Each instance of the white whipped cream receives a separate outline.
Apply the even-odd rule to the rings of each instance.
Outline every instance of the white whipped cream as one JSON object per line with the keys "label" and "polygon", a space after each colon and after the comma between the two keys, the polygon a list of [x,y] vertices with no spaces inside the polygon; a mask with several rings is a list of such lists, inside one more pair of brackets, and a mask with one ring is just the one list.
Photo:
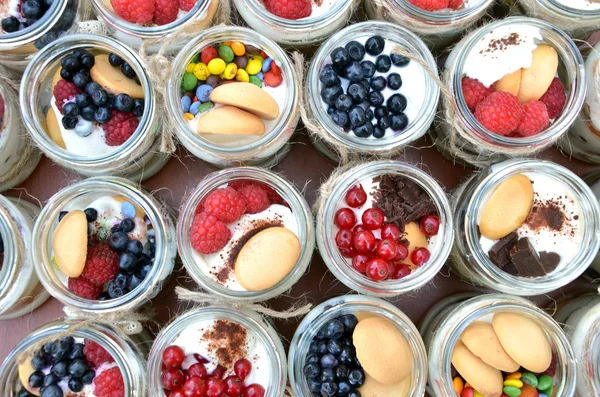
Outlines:
{"label": "white whipped cream", "polygon": [[16,113],[8,98],[4,98],[4,115],[2,123],[0,126],[0,173],[2,174],[7,173],[18,160],[17,155],[22,145],[22,141],[18,127],[18,123],[12,122],[11,117]]}
{"label": "white whipped cream", "polygon": [[588,11],[596,10],[600,10],[600,1],[588,0],[555,0],[556,2],[564,5],[570,8]]}
{"label": "white whipped cream", "polygon": [[503,77],[520,69],[531,66],[533,52],[542,38],[539,28],[523,24],[512,24],[501,26],[486,34],[472,49],[468,55],[464,67],[464,75],[476,79],[488,87]]}
{"label": "white whipped cream", "polygon": [[[585,62],[587,81],[586,103],[589,108],[590,116],[591,121],[595,128],[600,131],[600,77],[599,72],[600,74],[600,42],[593,47]],[[600,1],[598,4],[600,9]]]}

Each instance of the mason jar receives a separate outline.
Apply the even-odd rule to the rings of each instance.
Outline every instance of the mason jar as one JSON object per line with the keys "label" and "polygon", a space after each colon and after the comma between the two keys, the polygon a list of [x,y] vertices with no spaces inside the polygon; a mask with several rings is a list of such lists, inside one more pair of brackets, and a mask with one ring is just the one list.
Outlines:
{"label": "mason jar", "polygon": [[384,20],[404,26],[421,37],[429,47],[440,50],[446,47],[456,40],[463,33],[487,14],[489,9],[493,4],[494,0],[470,0],[462,7],[457,10],[447,9],[434,12],[424,10],[417,7],[406,0],[365,0],[364,7],[368,18]]}
{"label": "mason jar", "polygon": [[[330,194],[326,197],[321,197],[322,203],[318,210],[316,217],[317,231],[317,244],[321,257],[334,276],[349,288],[360,293],[370,295],[382,297],[388,297],[412,292],[424,286],[437,274],[448,258],[454,238],[454,229],[451,208],[446,194],[441,186],[428,174],[415,167],[399,161],[388,160],[370,162],[348,169],[333,181],[327,181],[333,188]],[[354,186],[358,184],[365,186],[365,182],[385,175],[393,175],[402,176],[411,180],[417,184],[429,195],[436,207],[440,224],[438,234],[430,238],[428,248],[431,253],[431,257],[421,268],[417,269],[407,276],[399,279],[390,279],[382,281],[375,281],[360,273],[353,267],[351,261],[344,257],[336,243],[337,226],[335,224],[335,214],[343,206],[345,194]],[[371,192],[367,191],[367,197]]]}
{"label": "mason jar", "polygon": [[[185,200],[180,211],[177,223],[178,247],[180,257],[188,273],[195,282],[207,292],[228,299],[252,302],[268,300],[277,296],[290,289],[306,272],[314,251],[315,239],[312,213],[308,204],[300,192],[288,181],[276,173],[261,168],[249,167],[240,167],[227,169],[212,173],[206,176],[190,194]],[[232,182],[242,180],[259,183],[268,186],[281,196],[284,205],[289,206],[297,226],[297,236],[300,243],[300,254],[293,269],[280,281],[272,287],[259,291],[249,291],[241,286],[234,289],[228,287],[218,280],[209,267],[200,265],[200,255],[192,246],[190,238],[190,231],[197,207],[209,193]]]}
{"label": "mason jar", "polygon": [[[454,216],[455,239],[450,258],[451,268],[469,283],[508,294],[528,296],[545,294],[555,290],[573,281],[585,271],[596,256],[600,243],[599,237],[600,229],[600,214],[598,201],[590,189],[582,180],[569,170],[552,162],[539,160],[509,160],[492,166],[475,175],[455,189],[452,195],[452,212]],[[556,189],[571,196],[575,206],[579,209],[577,217],[581,222],[574,234],[580,233],[578,249],[569,260],[545,275],[536,277],[526,277],[512,274],[501,269],[492,262],[480,243],[479,220],[481,211],[492,193],[502,182],[515,175],[538,176],[549,183],[556,183]],[[561,245],[569,243],[565,238]]]}
{"label": "mason jar", "polygon": [[[443,80],[450,94],[442,100],[441,108],[445,113],[434,134],[436,147],[445,157],[480,168],[507,158],[533,155],[555,143],[568,129],[577,117],[583,105],[586,89],[586,77],[583,59],[576,45],[568,35],[547,22],[525,17],[510,17],[486,25],[466,36],[455,46],[446,62],[446,70]],[[558,75],[568,92],[562,113],[554,120],[550,126],[538,134],[528,137],[509,137],[496,134],[483,127],[468,108],[462,90],[462,81],[468,56],[478,43],[488,34],[496,30],[509,26],[521,26],[539,30],[544,43],[554,48],[558,55]]]}
{"label": "mason jar", "polygon": [[[128,180],[116,177],[98,177],[87,179],[64,188],[49,199],[37,219],[33,232],[34,239],[37,243],[30,248],[38,277],[50,294],[64,304],[89,314],[105,314],[138,309],[156,296],[167,282],[173,270],[175,263],[177,244],[174,224],[170,214],[163,203]],[[92,202],[101,197],[120,197],[136,206],[136,213],[143,210],[154,231],[155,241],[155,254],[152,267],[139,286],[121,297],[105,300],[95,300],[82,298],[67,288],[67,278],[55,265],[53,258],[52,238],[59,221],[60,213],[68,207],[83,210]]]}
{"label": "mason jar", "polygon": [[451,357],[456,343],[465,329],[472,323],[476,321],[487,321],[496,313],[512,313],[524,316],[534,321],[545,331],[553,351],[557,358],[555,381],[556,390],[555,397],[564,397],[573,396],[576,380],[576,365],[575,356],[567,337],[559,325],[547,314],[529,301],[523,298],[500,294],[486,294],[471,298],[467,296],[462,296],[456,299],[452,297],[446,298],[438,303],[430,310],[440,313],[433,318],[430,318],[425,327],[420,326],[420,332],[423,337],[427,351],[429,366],[429,379],[428,388],[432,397],[453,397],[457,395],[453,385],[453,381]]}
{"label": "mason jar", "polygon": [[4,191],[12,188],[18,185],[28,178],[35,169],[41,157],[41,154],[28,138],[25,133],[18,106],[18,94],[9,86],[5,80],[0,79],[0,107],[4,107],[0,111],[0,165],[0,191]]}
{"label": "mason jar", "polygon": [[526,13],[531,16],[550,22],[559,28],[567,32],[572,38],[585,39],[596,30],[600,29],[600,6],[597,2],[585,0],[521,0],[520,2]]}
{"label": "mason jar", "polygon": [[335,0],[321,1],[322,5],[312,4],[313,9],[311,14],[307,17],[294,20],[283,18],[269,12],[266,8],[262,0],[234,0],[233,2],[238,12],[250,28],[285,47],[306,48],[320,43],[344,27],[351,17],[358,2],[354,0]]}
{"label": "mason jar", "polygon": [[381,317],[393,323],[408,343],[413,357],[410,376],[411,380],[410,391],[406,397],[420,397],[424,395],[427,378],[427,366],[428,358],[423,341],[417,329],[405,313],[390,303],[380,299],[367,296],[350,294],[330,299],[313,308],[303,319],[299,325],[290,344],[288,372],[293,395],[302,396],[312,396],[303,371],[311,343],[319,331],[329,321],[343,315],[352,314],[360,317]]}
{"label": "mason jar", "polygon": [[[598,202],[600,203],[600,172],[593,172],[585,177],[584,179],[590,187]],[[593,260],[586,274],[593,280],[594,280],[600,277],[600,252],[597,254]]]}
{"label": "mason jar", "polygon": [[324,66],[331,63],[330,57],[331,51],[354,40],[358,41],[365,40],[374,35],[378,35],[389,41],[402,47],[427,65],[430,70],[437,75],[436,63],[427,46],[413,33],[395,24],[377,21],[369,21],[352,25],[335,34],[319,48],[312,61],[307,76],[307,88],[305,92],[305,104],[311,121],[317,125],[328,138],[323,139],[313,132],[309,130],[312,143],[323,156],[335,163],[340,162],[340,153],[326,141],[331,140],[337,146],[353,155],[373,156],[379,158],[391,157],[399,153],[403,148],[421,138],[428,130],[434,119],[440,93],[440,88],[421,66],[416,66],[415,71],[419,71],[425,85],[419,86],[402,74],[403,69],[398,69],[403,81],[402,90],[409,96],[419,92],[423,95],[421,106],[414,104],[414,117],[409,117],[409,125],[401,132],[378,139],[373,137],[361,138],[346,132],[333,122],[327,111],[327,107],[320,95],[322,84],[318,78]]}
{"label": "mason jar", "polygon": [[[251,337],[254,342],[248,352],[247,360],[255,361],[250,376],[256,371],[260,372],[258,379],[268,380],[268,384],[261,384],[265,390],[264,397],[284,397],[287,380],[286,370],[287,366],[286,355],[280,337],[269,321],[254,311],[247,309],[237,309],[221,306],[209,306],[200,308],[195,308],[179,315],[157,335],[149,355],[147,370],[147,376],[149,380],[148,394],[154,396],[164,396],[164,389],[161,382],[162,360],[162,354],[167,347],[176,344],[185,350],[185,354],[189,356],[198,353],[190,350],[201,341],[210,349],[210,343],[202,339],[201,332],[209,326],[213,321],[225,321],[238,325],[246,330],[246,335]],[[182,333],[188,331],[191,327],[198,330],[198,337],[186,345],[178,345],[178,339]],[[225,377],[232,372],[233,368],[225,368]],[[214,366],[221,363],[207,363],[206,366]],[[227,344],[227,335],[222,335],[224,340]],[[236,352],[230,352],[231,356]]]}
{"label": "mason jar", "polygon": [[[162,25],[142,24],[138,24],[126,21],[115,13],[111,4],[110,0],[91,0],[91,4],[98,18],[106,27],[112,36],[118,41],[135,49],[139,49],[144,41],[153,40],[168,40],[173,33],[187,26],[195,31],[206,28],[212,24],[219,7],[220,0],[198,0],[194,7],[188,12],[180,10],[176,20],[168,24]],[[159,44],[148,46],[151,52],[158,52]],[[173,46],[181,48],[184,43],[180,40],[173,43]]]}
{"label": "mason jar", "polygon": [[[300,90],[298,86],[298,78],[286,53],[273,41],[250,29],[232,26],[219,26],[202,31],[182,49],[173,61],[171,77],[167,81],[167,97],[166,104],[170,120],[176,127],[176,133],[179,140],[193,155],[220,168],[239,165],[251,165],[269,168],[275,165],[286,156],[290,149],[289,141],[295,130],[299,118],[298,109],[298,97]],[[284,78],[283,83],[287,91],[279,104],[279,115],[272,123],[271,129],[257,139],[252,136],[248,140],[234,134],[234,139],[224,139],[219,142],[198,134],[185,117],[181,101],[181,82],[187,66],[195,55],[200,53],[206,47],[229,41],[238,41],[258,48],[267,53],[280,67]],[[217,136],[229,137],[226,134]]]}
{"label": "mason jar", "polygon": [[[32,58],[39,50],[60,37],[73,34],[77,31],[79,22],[88,20],[92,13],[89,1],[73,0],[61,0],[53,2],[42,18],[32,25],[25,29],[9,33],[4,32],[0,33],[0,64],[18,72],[23,72]],[[6,7],[10,6],[6,0]]]}
{"label": "mason jar", "polygon": [[146,364],[145,357],[148,350],[150,335],[144,330],[141,334],[133,335],[127,335],[117,327],[103,323],[92,323],[80,328],[77,321],[66,320],[64,321],[54,321],[42,326],[25,337],[12,351],[6,358],[0,368],[0,384],[6,397],[16,397],[21,389],[18,372],[18,365],[22,354],[30,350],[41,349],[37,344],[44,343],[54,336],[63,336],[70,328],[78,327],[69,334],[77,340],[90,340],[100,345],[111,355],[122,375],[124,387],[124,395],[130,397],[146,397],[147,383],[145,368]]}
{"label": "mason jar", "polygon": [[[97,176],[106,175],[121,176],[138,181],[146,179],[157,173],[166,163],[170,156],[160,152],[161,140],[160,129],[157,124],[158,114],[161,110],[157,108],[155,90],[147,71],[147,67],[133,50],[113,39],[96,35],[79,34],[64,36],[40,51],[30,63],[23,77],[20,92],[20,105],[25,126],[36,144],[48,157],[61,166],[87,176]],[[46,114],[50,109],[53,96],[52,89],[52,82],[56,72],[61,68],[61,59],[77,49],[86,49],[95,53],[102,52],[117,54],[133,68],[144,90],[145,108],[136,130],[127,141],[113,150],[103,154],[91,155],[75,154],[60,146],[53,141],[48,133],[46,123]]]}
{"label": "mason jar", "polygon": [[34,271],[34,264],[30,255],[30,250],[32,246],[32,234],[33,224],[40,208],[24,200],[0,196],[0,239],[3,244],[1,256],[2,258],[0,270],[0,320],[12,319],[29,313],[36,309],[48,299],[49,294],[40,283]]}

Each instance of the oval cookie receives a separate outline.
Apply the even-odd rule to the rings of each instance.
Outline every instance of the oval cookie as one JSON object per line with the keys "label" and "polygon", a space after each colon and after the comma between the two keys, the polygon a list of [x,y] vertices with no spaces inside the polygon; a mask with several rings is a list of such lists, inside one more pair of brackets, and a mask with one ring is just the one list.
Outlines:
{"label": "oval cookie", "polygon": [[549,87],[556,74],[558,66],[558,55],[555,49],[548,45],[540,44],[533,52],[533,57],[531,66],[527,68],[522,69],[522,72],[518,97],[521,103],[527,103],[533,100],[537,100],[542,97]]}
{"label": "oval cookie", "polygon": [[495,83],[494,86],[497,91],[501,91],[510,93],[516,96],[518,95],[521,83],[522,70],[520,68],[514,72],[504,76],[504,77]]}
{"label": "oval cookie", "polygon": [[33,372],[36,372],[32,366],[31,361],[31,357],[27,357],[23,362],[18,365],[18,371],[19,379],[23,387],[30,393],[36,396],[40,396],[39,388],[34,388],[29,385],[29,378]]}
{"label": "oval cookie", "polygon": [[365,373],[365,383],[358,389],[362,396],[391,397],[407,397],[410,393],[412,384],[411,377],[407,376],[404,380],[398,383],[390,385],[381,384],[367,373]]}
{"label": "oval cookie", "polygon": [[288,275],[294,267],[300,255],[300,241],[294,233],[283,227],[271,227],[257,233],[244,244],[235,261],[235,273],[237,281],[246,289],[250,291],[260,291],[273,287]]}
{"label": "oval cookie", "polygon": [[503,377],[501,371],[492,367],[484,362],[478,357],[473,354],[462,342],[458,341],[455,346],[452,355],[452,363],[461,376],[476,390],[480,392],[485,397],[501,397],[503,388]]}
{"label": "oval cookie", "polygon": [[411,222],[405,225],[405,232],[403,236],[404,239],[408,240],[409,244],[408,249],[409,253],[408,257],[403,261],[413,266],[417,266],[412,262],[411,256],[412,252],[417,248],[428,248],[428,241],[426,235],[422,231],[417,223]]}
{"label": "oval cookie", "polygon": [[209,111],[198,119],[197,132],[203,134],[243,135],[262,135],[265,131],[265,127],[264,123],[258,116],[232,106],[222,106]]}
{"label": "oval cookie", "polygon": [[518,370],[520,365],[510,358],[503,348],[498,339],[491,324],[489,323],[477,321],[469,325],[463,332],[460,337],[461,340],[470,351],[484,362],[495,368],[505,372],[514,372]]}
{"label": "oval cookie", "polygon": [[46,129],[49,136],[55,144],[64,149],[66,148],[62,135],[57,117],[56,112],[53,107],[50,107],[47,112],[46,117]]}
{"label": "oval cookie", "polygon": [[210,95],[210,100],[215,103],[233,106],[244,110],[266,120],[273,120],[277,118],[279,114],[279,106],[272,96],[262,89],[251,83],[240,82],[224,84],[215,88]]}
{"label": "oval cookie", "polygon": [[120,67],[111,66],[108,60],[108,54],[101,54],[96,56],[95,57],[95,64],[90,70],[90,74],[93,80],[94,81],[99,84],[110,93],[117,95],[122,93],[127,94],[134,99],[144,99],[144,90],[142,86],[137,84],[134,79],[130,79],[121,72]]}
{"label": "oval cookie", "polygon": [[85,213],[80,210],[72,210],[67,213],[59,223],[53,234],[52,243],[52,247],[56,263],[62,273],[69,277],[74,278],[78,277],[82,274],[85,264],[87,254],[88,234],[88,224]]}

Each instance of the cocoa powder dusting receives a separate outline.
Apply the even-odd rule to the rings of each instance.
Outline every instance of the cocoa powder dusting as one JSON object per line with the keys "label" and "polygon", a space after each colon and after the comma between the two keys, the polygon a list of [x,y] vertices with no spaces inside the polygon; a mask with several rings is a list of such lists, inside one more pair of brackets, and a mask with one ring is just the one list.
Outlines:
{"label": "cocoa powder dusting", "polygon": [[247,330],[239,324],[224,320],[216,320],[213,326],[203,332],[201,339],[207,341],[209,350],[214,351],[220,365],[226,368],[226,370],[231,370],[235,362],[240,359],[244,358],[248,355],[247,340]]}
{"label": "cocoa powder dusting", "polygon": [[566,218],[560,203],[550,201],[543,203],[538,203],[534,205],[525,223],[533,230],[536,230],[545,227],[555,231],[560,231],[562,228]]}
{"label": "cocoa powder dusting", "polygon": [[509,35],[509,36],[498,39],[491,40],[488,45],[488,47],[479,53],[492,53],[498,51],[504,51],[511,46],[515,46],[519,45],[522,41],[518,33],[514,32]]}

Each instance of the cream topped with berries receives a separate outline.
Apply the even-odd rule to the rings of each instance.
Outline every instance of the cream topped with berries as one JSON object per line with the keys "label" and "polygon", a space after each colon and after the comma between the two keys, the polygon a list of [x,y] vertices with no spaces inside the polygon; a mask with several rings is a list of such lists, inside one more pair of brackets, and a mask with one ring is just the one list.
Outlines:
{"label": "cream topped with berries", "polygon": [[[128,22],[146,26],[160,26],[169,24],[184,17],[190,11],[191,11],[199,0],[103,0],[107,2],[117,16]],[[212,2],[208,11],[211,21],[218,5],[218,1],[207,0]]]}
{"label": "cream topped with berries", "polygon": [[471,2],[471,4],[476,2],[476,0],[406,0],[411,4],[416,7],[422,10],[432,12],[446,12],[454,10],[460,10],[469,7]]}
{"label": "cream topped with berries", "polygon": [[317,18],[329,12],[338,0],[262,0],[263,5],[267,11],[278,17],[291,20],[298,20],[310,18]]}

